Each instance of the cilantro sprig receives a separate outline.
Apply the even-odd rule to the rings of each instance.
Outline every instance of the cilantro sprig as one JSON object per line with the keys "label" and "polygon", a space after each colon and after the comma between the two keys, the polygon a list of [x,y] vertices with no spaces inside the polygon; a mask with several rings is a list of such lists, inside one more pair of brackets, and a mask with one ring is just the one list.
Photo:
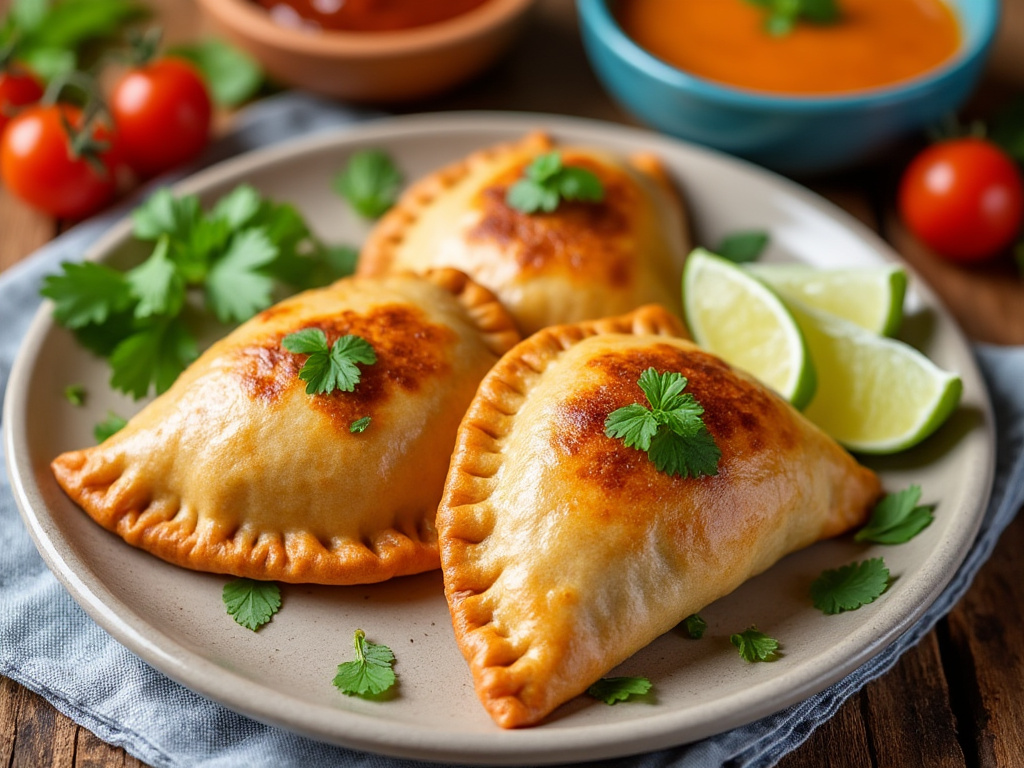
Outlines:
{"label": "cilantro sprig", "polygon": [[599,679],[587,689],[587,694],[602,701],[606,704],[613,705],[621,701],[625,701],[634,696],[642,696],[650,691],[652,684],[649,679],[642,677],[612,677]]}
{"label": "cilantro sprig", "polygon": [[334,190],[341,196],[365,219],[377,219],[395,204],[404,181],[403,176],[390,156],[384,151],[377,149],[368,149],[355,152],[333,181]]}
{"label": "cilantro sprig", "polygon": [[240,578],[225,584],[222,593],[222,599],[229,615],[240,625],[254,631],[268,622],[281,607],[280,589],[276,583],[258,581],[246,578]]}
{"label": "cilantro sprig", "polygon": [[135,239],[153,245],[146,259],[126,272],[95,262],[63,263],[59,273],[46,277],[40,294],[53,300],[55,320],[75,333],[81,343],[101,356],[109,357],[112,386],[139,399],[152,389],[163,393],[199,352],[195,329],[206,313],[222,323],[239,323],[271,305],[282,286],[298,290],[324,285],[352,272],[355,261],[353,249],[328,246],[316,237],[296,209],[261,197],[253,187],[241,185],[222,198],[206,213],[195,195],[176,197],[168,189],[160,189],[131,214]]}
{"label": "cilantro sprig", "polygon": [[730,234],[724,237],[713,251],[718,255],[735,263],[747,263],[754,262],[760,257],[770,240],[770,235],[762,230],[742,230]]}
{"label": "cilantro sprig", "polygon": [[868,523],[854,535],[856,541],[877,543],[890,545],[904,543],[913,538],[933,522],[933,506],[919,504],[922,491],[920,485],[913,485],[905,490],[895,493],[887,494],[875,507]]}
{"label": "cilantro sprig", "polygon": [[95,425],[93,432],[96,442],[101,443],[124,428],[127,424],[126,419],[109,410],[104,420]]}
{"label": "cilantro sprig", "polygon": [[306,394],[325,394],[337,390],[352,392],[361,379],[361,372],[356,364],[373,365],[377,359],[374,349],[364,338],[354,335],[348,335],[338,338],[333,345],[328,345],[326,334],[318,328],[307,328],[284,337],[281,344],[290,352],[309,355],[299,373],[299,378],[307,382]]}
{"label": "cilantro sprig", "polygon": [[698,640],[702,638],[707,629],[707,622],[698,614],[692,614],[685,618],[683,624],[686,631],[690,639]]}
{"label": "cilantro sprig", "polygon": [[385,692],[396,682],[396,676],[392,667],[395,660],[394,653],[385,645],[376,644],[367,640],[364,630],[357,629],[354,634],[354,644],[356,659],[339,665],[332,683],[346,695],[371,696]]}
{"label": "cilantro sprig", "polygon": [[814,606],[827,615],[832,615],[845,611],[854,610],[875,600],[885,591],[889,583],[890,573],[882,558],[874,558],[824,571],[811,585],[810,592]]}
{"label": "cilantro sprig", "polygon": [[536,157],[525,169],[523,177],[508,189],[505,200],[507,205],[530,215],[539,211],[550,213],[557,209],[561,201],[601,202],[604,198],[604,187],[597,175],[584,168],[564,165],[561,154],[556,151]]}
{"label": "cilantro sprig", "polygon": [[771,661],[777,658],[780,647],[779,641],[758,630],[754,625],[744,631],[730,636],[730,641],[738,650],[741,657],[748,662],[758,662]]}
{"label": "cilantro sprig", "polygon": [[746,0],[752,4],[764,8],[767,12],[764,25],[767,32],[774,36],[784,36],[792,32],[798,22],[804,21],[820,25],[830,25],[838,22],[841,16],[838,0]]}
{"label": "cilantro sprig", "polygon": [[705,410],[690,393],[682,393],[688,382],[680,373],[668,372],[660,374],[651,366],[640,375],[638,384],[646,397],[651,408],[636,403],[617,409],[608,415],[605,422],[605,434],[611,438],[622,439],[627,446],[646,452],[659,471],[685,478],[716,474],[721,452],[705,425],[702,416]]}

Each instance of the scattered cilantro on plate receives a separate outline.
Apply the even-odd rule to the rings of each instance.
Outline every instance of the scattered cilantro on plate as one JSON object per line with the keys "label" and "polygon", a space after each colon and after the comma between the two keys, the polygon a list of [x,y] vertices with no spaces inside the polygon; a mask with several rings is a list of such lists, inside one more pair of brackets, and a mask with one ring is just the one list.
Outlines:
{"label": "scattered cilantro on plate", "polygon": [[898,544],[907,542],[923,530],[933,521],[932,506],[919,505],[922,490],[919,485],[912,485],[906,490],[886,495],[875,507],[868,523],[854,535],[855,541],[870,542],[885,544]]}
{"label": "scattered cilantro on plate", "polygon": [[641,696],[649,692],[652,686],[651,681],[643,677],[612,677],[600,679],[587,689],[587,694],[604,702],[609,705],[613,705],[621,701],[625,701],[634,696]]}
{"label": "scattered cilantro on plate", "polygon": [[395,658],[390,648],[367,641],[364,630],[357,629],[354,635],[354,645],[357,659],[339,665],[333,684],[345,694],[358,696],[377,695],[389,689],[396,682],[396,676],[392,668]]}
{"label": "scattered cilantro on plate", "polygon": [[276,583],[259,581],[246,578],[240,578],[225,584],[222,593],[222,599],[229,615],[240,625],[254,631],[268,622],[279,609],[281,604],[280,589]]}
{"label": "scattered cilantro on plate", "polygon": [[877,599],[888,587],[890,573],[882,558],[873,558],[867,560],[824,571],[811,585],[810,591],[814,606],[827,615],[832,615],[845,611],[854,610]]}
{"label": "scattered cilantro on plate", "polygon": [[774,660],[780,647],[780,642],[752,626],[743,632],[731,635],[729,640],[738,650],[742,658],[749,662],[768,661]]}
{"label": "scattered cilantro on plate", "polygon": [[365,219],[377,219],[393,206],[398,198],[404,179],[391,157],[384,151],[377,149],[368,149],[355,152],[334,179],[334,189],[341,196]]}
{"label": "scattered cilantro on plate", "polygon": [[125,427],[127,423],[125,419],[108,410],[107,418],[95,425],[93,432],[96,442],[101,443]]}
{"label": "scattered cilantro on plate", "polygon": [[690,638],[696,640],[702,638],[707,629],[707,624],[699,614],[692,614],[683,621],[685,630]]}

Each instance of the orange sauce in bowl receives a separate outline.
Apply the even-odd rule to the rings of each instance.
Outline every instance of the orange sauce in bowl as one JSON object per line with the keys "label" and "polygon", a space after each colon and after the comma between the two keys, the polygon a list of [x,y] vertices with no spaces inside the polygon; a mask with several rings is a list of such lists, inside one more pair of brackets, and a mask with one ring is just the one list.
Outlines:
{"label": "orange sauce in bowl", "polygon": [[774,37],[765,30],[766,11],[745,0],[619,0],[612,8],[624,32],[648,52],[677,68],[703,78],[746,89],[799,95],[836,94],[884,86],[917,76],[945,62],[955,54],[961,41],[958,23],[951,9],[941,0],[839,0],[841,19],[830,26],[800,21],[789,35]]}
{"label": "orange sauce in bowl", "polygon": [[258,4],[266,8],[275,22],[288,27],[353,32],[379,32],[409,29],[438,23],[469,12],[488,0],[255,0]]}

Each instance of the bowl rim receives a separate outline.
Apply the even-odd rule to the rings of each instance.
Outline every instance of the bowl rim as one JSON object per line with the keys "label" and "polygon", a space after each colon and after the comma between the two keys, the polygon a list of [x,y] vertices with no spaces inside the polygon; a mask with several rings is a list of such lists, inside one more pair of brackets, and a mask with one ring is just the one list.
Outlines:
{"label": "bowl rim", "polygon": [[305,31],[284,26],[273,21],[266,10],[251,0],[196,0],[199,6],[236,34],[250,38],[265,46],[298,54],[368,59],[391,55],[419,53],[437,49],[487,33],[511,21],[533,4],[536,0],[487,0],[477,7],[441,22],[405,30],[378,32],[351,32],[331,30]]}
{"label": "bowl rim", "polygon": [[[615,19],[610,7],[613,0],[578,0],[577,5],[582,26],[591,30],[595,37],[603,41],[609,51],[636,69],[672,88],[682,90],[729,106],[763,108],[786,112],[811,112],[841,108],[876,107],[917,97],[945,83],[983,56],[992,43],[997,30],[1001,9],[1000,0],[966,0],[975,4],[982,14],[977,33],[968,38],[962,35],[957,52],[944,62],[913,77],[888,85],[835,94],[794,95],[761,91],[734,86],[693,75],[658,58],[630,38]],[[958,6],[952,8],[955,14]]]}

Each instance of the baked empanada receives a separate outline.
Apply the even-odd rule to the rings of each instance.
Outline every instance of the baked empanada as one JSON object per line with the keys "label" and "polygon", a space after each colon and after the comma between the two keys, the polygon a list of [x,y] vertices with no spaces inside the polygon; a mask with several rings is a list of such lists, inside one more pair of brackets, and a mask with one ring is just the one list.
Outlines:
{"label": "baked empanada", "polygon": [[[495,721],[504,728],[534,724],[661,634],[793,551],[862,523],[880,492],[880,480],[781,398],[750,377],[680,337],[678,321],[660,308],[644,308],[621,318],[546,329],[514,347],[485,378],[462,423],[437,520],[445,587],[458,643],[471,668],[478,696]],[[605,434],[606,416],[623,406],[648,403],[636,382],[647,368],[685,375],[688,391],[704,409],[703,420],[721,452],[717,474],[686,478],[659,472],[647,454]]]}
{"label": "baked empanada", "polygon": [[496,293],[527,335],[546,326],[620,314],[647,303],[659,303],[679,312],[681,268],[690,246],[686,220],[679,198],[659,161],[651,155],[637,155],[625,163],[607,151],[579,148],[560,148],[563,164],[591,170],[603,183],[605,195],[602,203],[562,202],[553,213],[523,213],[505,203],[506,192],[535,158],[556,148],[548,136],[536,132],[517,142],[482,150],[417,182],[378,224],[364,245],[359,264],[360,274],[378,275],[394,269],[420,270],[440,266],[456,267]]}
{"label": "baked empanada", "polygon": [[[183,567],[266,580],[336,584],[370,583],[438,567],[435,516],[458,424],[482,376],[519,337],[511,318],[491,294],[458,271],[444,269],[421,275],[398,274],[379,279],[353,278],[295,296],[257,315],[207,350],[170,389],[133,417],[125,428],[98,446],[62,454],[51,463],[54,474],[69,496],[99,523],[135,546]],[[361,366],[361,379],[353,390],[310,395],[298,374],[308,355],[289,352],[282,344],[283,337],[306,328],[322,329],[329,343],[352,333],[372,344],[377,363]],[[352,433],[350,424],[366,416],[372,420],[364,432]]]}

